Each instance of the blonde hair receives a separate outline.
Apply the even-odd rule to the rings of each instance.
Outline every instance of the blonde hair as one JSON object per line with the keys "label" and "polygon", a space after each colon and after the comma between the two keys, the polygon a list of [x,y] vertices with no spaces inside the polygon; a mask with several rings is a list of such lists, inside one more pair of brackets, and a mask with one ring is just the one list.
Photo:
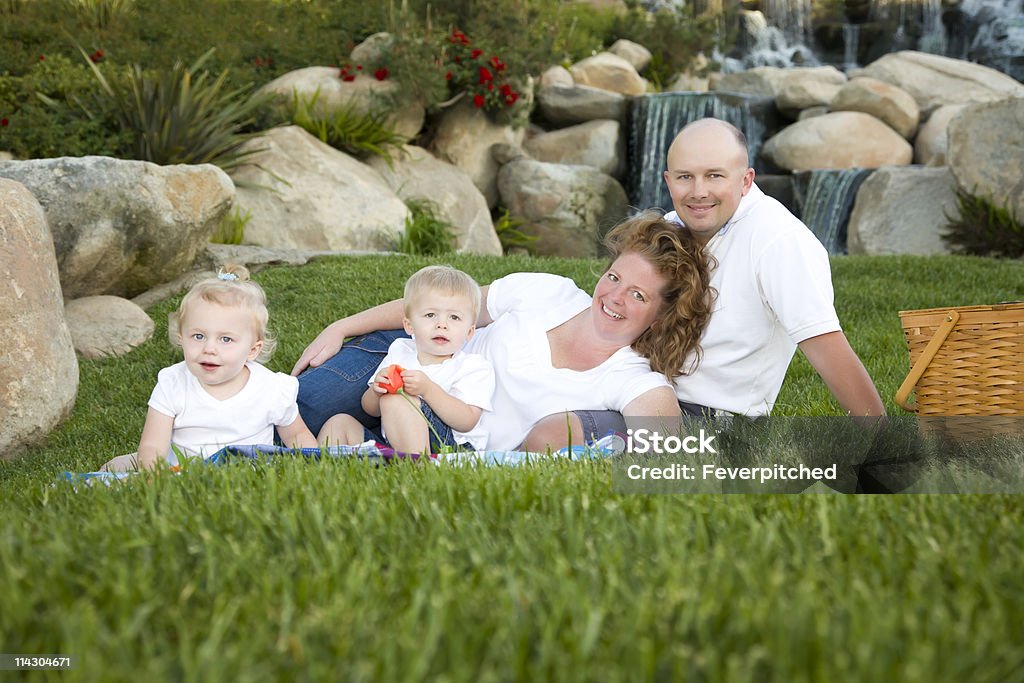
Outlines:
{"label": "blonde hair", "polygon": [[249,279],[249,271],[243,265],[226,265],[218,271],[217,277],[204,280],[193,286],[183,298],[177,310],[168,315],[168,333],[171,343],[176,346],[180,346],[180,326],[192,305],[199,300],[227,307],[239,307],[250,311],[256,324],[257,339],[263,342],[261,351],[256,360],[262,363],[268,361],[276,347],[276,340],[267,328],[269,315],[266,305],[266,294],[260,285]]}
{"label": "blonde hair", "polygon": [[429,292],[440,292],[454,296],[463,296],[469,299],[472,309],[472,321],[474,325],[479,312],[481,301],[481,294],[479,285],[473,278],[464,272],[447,265],[426,266],[413,274],[406,282],[404,292],[404,315],[409,317],[413,307],[419,298]]}
{"label": "blonde hair", "polygon": [[[708,255],[689,229],[664,220],[660,212],[646,211],[617,225],[606,235],[604,243],[613,261],[623,254],[633,253],[645,258],[667,281],[661,292],[662,308],[656,321],[633,342],[631,348],[648,359],[652,369],[663,374],[670,380],[693,371],[699,363],[702,355],[699,342],[711,315],[714,291],[710,286],[710,275],[715,263],[714,258]],[[691,353],[694,357],[690,368],[684,370],[683,365]]]}

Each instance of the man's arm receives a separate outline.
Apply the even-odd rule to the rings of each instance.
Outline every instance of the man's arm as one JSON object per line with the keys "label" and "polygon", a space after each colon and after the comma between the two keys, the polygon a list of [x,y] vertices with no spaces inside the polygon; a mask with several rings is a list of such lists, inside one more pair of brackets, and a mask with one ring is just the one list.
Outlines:
{"label": "man's arm", "polygon": [[809,338],[799,343],[799,347],[830,390],[845,412],[853,417],[868,416],[885,416],[885,410],[878,392],[864,366],[841,331],[836,331]]}

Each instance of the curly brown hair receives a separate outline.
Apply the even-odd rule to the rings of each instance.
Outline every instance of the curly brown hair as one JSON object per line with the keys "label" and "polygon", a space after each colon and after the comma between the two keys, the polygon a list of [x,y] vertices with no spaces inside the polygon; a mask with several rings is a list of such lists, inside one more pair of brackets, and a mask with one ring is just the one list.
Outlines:
{"label": "curly brown hair", "polygon": [[646,259],[668,281],[660,293],[663,299],[662,309],[656,321],[635,340],[631,347],[649,360],[652,369],[663,374],[671,381],[678,376],[693,373],[702,357],[699,341],[710,318],[715,293],[710,284],[711,273],[716,263],[687,228],[664,220],[661,212],[647,211],[622,222],[608,232],[603,242],[613,262],[623,254],[634,253]]}

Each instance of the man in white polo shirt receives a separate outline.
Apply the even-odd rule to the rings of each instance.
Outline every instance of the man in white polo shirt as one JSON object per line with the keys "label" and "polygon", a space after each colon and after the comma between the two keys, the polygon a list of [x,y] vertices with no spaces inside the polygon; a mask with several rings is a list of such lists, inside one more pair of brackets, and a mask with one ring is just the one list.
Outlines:
{"label": "man in white polo shirt", "polygon": [[[701,340],[702,358],[695,370],[676,379],[676,392],[683,412],[690,415],[735,414],[755,417],[770,414],[797,346],[801,349],[846,413],[852,416],[884,416],[883,403],[867,371],[843,334],[834,306],[828,253],[806,226],[775,199],[764,194],[754,183],[755,171],[749,164],[747,144],[742,132],[727,122],[711,118],[695,121],[682,129],[669,148],[664,176],[675,208],[665,219],[684,225],[697,234],[717,261],[710,284],[718,291],[710,321]],[[531,430],[524,446],[536,450],[565,441],[568,422],[572,434],[584,434],[587,439],[626,429],[622,415],[606,411],[579,411],[547,417]]]}
{"label": "man in white polo shirt", "polygon": [[868,374],[842,332],[833,304],[833,290],[827,252],[806,226],[775,199],[764,194],[754,183],[754,170],[749,166],[747,144],[740,130],[718,119],[703,119],[685,126],[670,146],[664,175],[675,210],[665,217],[690,228],[719,262],[710,281],[719,294],[701,344],[704,358],[695,372],[676,381],[677,395],[682,403],[751,416],[770,413],[797,345],[801,349],[846,413],[855,416],[884,415],[884,406]]}

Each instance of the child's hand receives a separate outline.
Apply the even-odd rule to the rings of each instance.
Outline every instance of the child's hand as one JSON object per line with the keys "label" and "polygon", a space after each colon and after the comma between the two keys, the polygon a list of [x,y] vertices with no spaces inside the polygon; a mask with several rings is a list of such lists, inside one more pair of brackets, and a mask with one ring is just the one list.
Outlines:
{"label": "child's hand", "polygon": [[429,392],[432,387],[436,385],[422,370],[404,370],[401,374],[401,379],[408,395],[422,397]]}
{"label": "child's hand", "polygon": [[392,394],[396,393],[403,388],[403,368],[395,363],[382,370],[372,388],[379,394]]}

